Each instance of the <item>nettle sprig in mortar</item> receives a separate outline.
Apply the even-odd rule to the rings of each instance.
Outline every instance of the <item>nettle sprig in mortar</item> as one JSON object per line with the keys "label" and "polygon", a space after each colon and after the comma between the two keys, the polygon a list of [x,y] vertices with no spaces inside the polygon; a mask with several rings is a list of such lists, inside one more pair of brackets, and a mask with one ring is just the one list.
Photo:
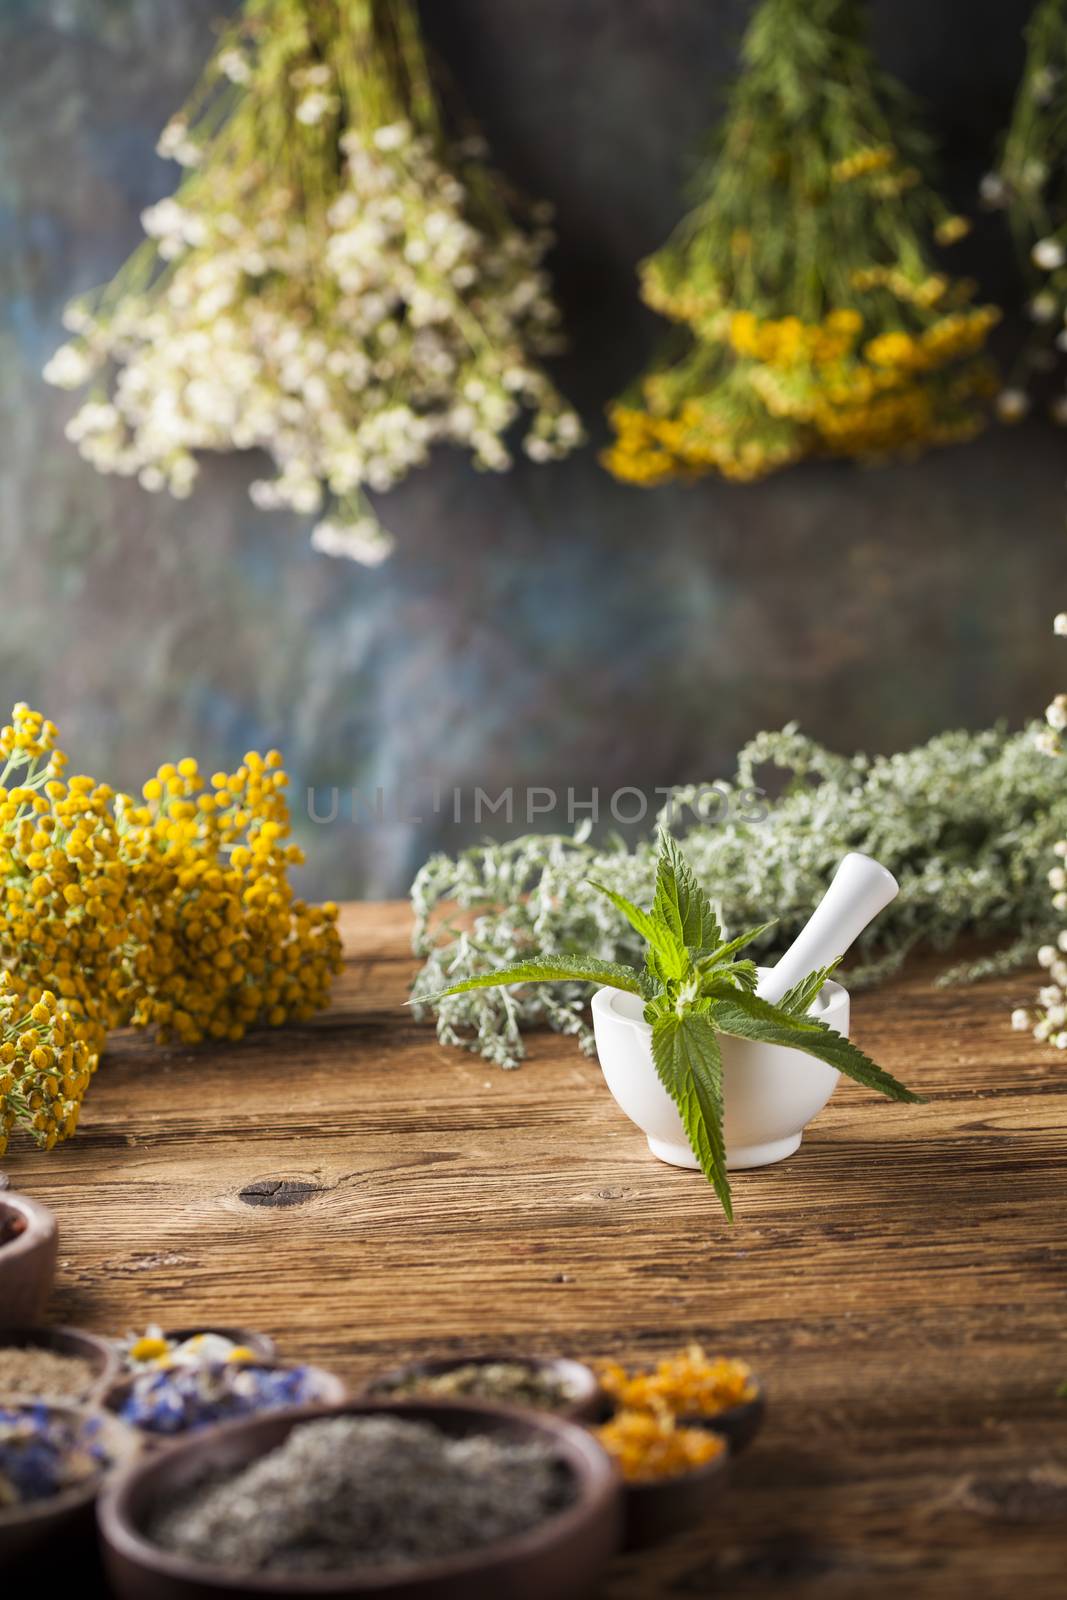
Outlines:
{"label": "nettle sprig in mortar", "polygon": [[482,988],[522,983],[575,981],[612,987],[643,997],[645,1018],[652,1030],[652,1052],[657,1075],[677,1107],[700,1168],[712,1184],[730,1221],[733,1216],[723,1130],[723,1066],[719,1035],[800,1049],[892,1100],[914,1102],[921,1100],[841,1035],[809,1013],[833,968],[816,969],[773,1005],[756,995],[757,966],[741,952],[774,925],[768,922],[726,940],[710,901],[671,834],[661,830],[653,906],[647,912],[610,888],[590,879],[592,887],[607,897],[646,943],[645,970],[567,952],[536,956],[503,969],[456,983],[431,1000]]}

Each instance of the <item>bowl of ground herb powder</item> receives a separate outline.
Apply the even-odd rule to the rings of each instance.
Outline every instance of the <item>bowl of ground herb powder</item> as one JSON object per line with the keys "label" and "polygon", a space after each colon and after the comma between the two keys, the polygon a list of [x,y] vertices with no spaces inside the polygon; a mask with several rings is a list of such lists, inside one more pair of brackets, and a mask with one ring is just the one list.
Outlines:
{"label": "bowl of ground herb powder", "polygon": [[472,1357],[451,1357],[415,1362],[384,1374],[371,1382],[366,1392],[372,1397],[399,1399],[420,1399],[471,1400],[541,1410],[580,1420],[596,1418],[604,1401],[600,1385],[592,1369],[577,1361],[561,1358],[497,1355],[483,1355]]}
{"label": "bowl of ground herb powder", "polygon": [[109,1342],[83,1330],[63,1327],[33,1327],[0,1329],[0,1400],[44,1398],[79,1401],[97,1398],[118,1376],[120,1359]]}
{"label": "bowl of ground herb powder", "polygon": [[107,1571],[119,1600],[215,1600],[219,1597],[350,1596],[370,1600],[577,1600],[590,1594],[622,1539],[622,1483],[610,1459],[587,1431],[568,1420],[518,1409],[459,1402],[361,1402],[309,1408],[222,1426],[149,1458],[115,1483],[97,1507]]}

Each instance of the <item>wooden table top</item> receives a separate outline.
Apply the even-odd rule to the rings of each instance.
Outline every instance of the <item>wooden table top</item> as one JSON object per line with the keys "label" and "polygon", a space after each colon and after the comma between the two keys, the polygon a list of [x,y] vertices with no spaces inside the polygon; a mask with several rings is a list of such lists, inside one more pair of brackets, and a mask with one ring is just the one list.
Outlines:
{"label": "wooden table top", "polygon": [[355,1380],[411,1355],[487,1349],[646,1357],[692,1339],[751,1360],[770,1393],[767,1423],[708,1529],[615,1566],[602,1600],[713,1595],[837,1597],[1063,1596],[1067,1578],[1067,1400],[1055,1396],[1066,1376],[1064,1151],[1067,1107],[1062,1058],[1009,1029],[1007,1012],[1028,990],[1028,978],[945,991],[931,987],[931,962],[854,1004],[854,1036],[878,1061],[931,1098],[925,1106],[893,1106],[845,1082],[787,1163],[733,1176],[737,1222],[729,1228],[701,1176],[657,1164],[572,1040],[536,1035],[524,1068],[509,1073],[444,1047],[402,1008],[411,974],[407,907],[391,903],[343,908],[347,964],[330,1011],[309,1025],[194,1054],[120,1035],[100,1069],[78,1138],[47,1156],[20,1150],[5,1162],[11,1182],[54,1207],[62,1229],[54,1318],[100,1331],[219,1322],[268,1330],[287,1356],[309,1358]]}

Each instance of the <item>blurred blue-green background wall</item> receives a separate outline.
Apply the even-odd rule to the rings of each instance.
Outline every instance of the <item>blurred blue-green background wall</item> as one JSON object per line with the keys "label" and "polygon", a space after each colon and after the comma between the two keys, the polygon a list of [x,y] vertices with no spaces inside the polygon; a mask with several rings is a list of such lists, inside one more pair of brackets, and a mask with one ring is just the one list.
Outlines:
{"label": "blurred blue-green background wall", "polygon": [[[459,455],[441,455],[380,506],[400,545],[392,562],[373,573],[312,553],[304,524],[254,510],[245,497],[254,459],[210,460],[194,498],[181,504],[95,474],[62,436],[76,398],[45,387],[38,373],[61,336],[60,310],[69,296],[109,277],[139,237],[139,211],[172,189],[177,171],[154,156],[155,137],[202,67],[226,0],[1,0],[0,26],[0,698],[27,698],[58,720],[75,768],[133,787],[161,761],[194,752],[208,771],[272,743],[285,749],[299,812],[308,786],[351,788],[552,786],[608,790],[729,776],[734,749],[758,728],[794,719],[841,750],[900,748],[945,727],[1036,715],[1067,676],[1049,616],[1066,602],[1064,437],[1041,419],[915,463],[870,471],[834,465],[801,468],[751,487],[714,483],[644,492],[616,485],[597,465],[593,446],[559,467],[520,465],[505,478],[478,478]],[[633,267],[678,220],[681,188],[729,78],[748,5],[724,0],[424,0],[430,41],[489,136],[497,163],[528,192],[557,202],[560,241],[552,264],[573,342],[559,377],[601,442],[603,404],[639,369],[661,330],[636,299]],[[1026,4],[994,0],[874,0],[874,35],[883,60],[923,98],[942,149],[945,184],[966,209],[993,154],[1021,65]],[[377,826],[307,826],[309,888],[334,895],[401,894],[428,851],[494,826],[456,828],[445,813]],[[988,217],[955,256],[992,298],[1016,305],[1021,295],[1000,219]]]}

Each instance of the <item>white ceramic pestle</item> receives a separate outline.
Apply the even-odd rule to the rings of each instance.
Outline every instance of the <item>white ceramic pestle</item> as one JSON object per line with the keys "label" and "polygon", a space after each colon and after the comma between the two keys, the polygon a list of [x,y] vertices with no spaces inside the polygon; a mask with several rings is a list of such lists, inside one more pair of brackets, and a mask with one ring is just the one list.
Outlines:
{"label": "white ceramic pestle", "polygon": [[899,884],[886,868],[864,853],[852,852],[843,858],[825,894],[805,926],[777,964],[761,978],[757,990],[758,996],[772,1003],[779,1001],[789,989],[817,968],[827,966],[842,956],[879,912],[893,900],[899,891]]}

